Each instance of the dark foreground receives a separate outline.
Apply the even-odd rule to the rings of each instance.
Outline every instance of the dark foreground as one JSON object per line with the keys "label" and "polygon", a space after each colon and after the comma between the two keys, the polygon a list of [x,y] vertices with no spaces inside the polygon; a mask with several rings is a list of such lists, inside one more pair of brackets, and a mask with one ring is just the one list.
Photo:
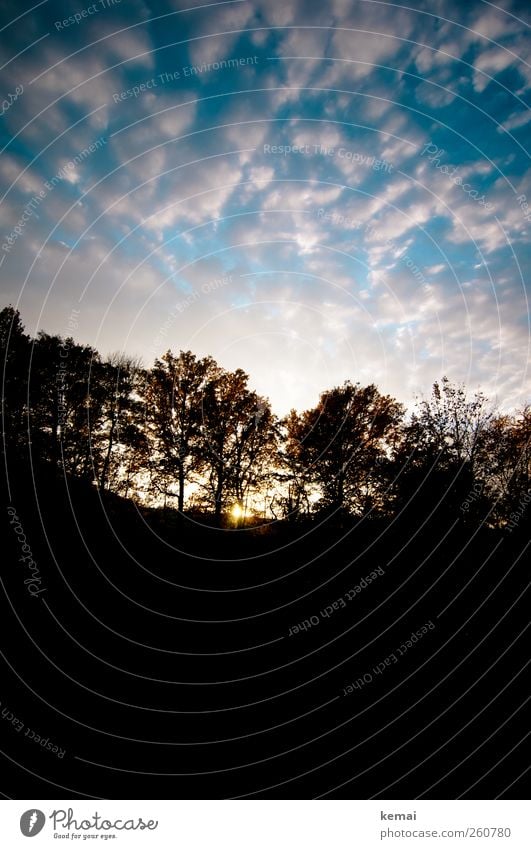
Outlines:
{"label": "dark foreground", "polygon": [[100,498],[96,490],[79,482],[54,479],[46,470],[10,470],[11,492],[4,491],[3,524],[1,728],[5,795],[16,798],[365,798],[518,798],[525,795],[529,751],[525,744],[528,688],[529,557],[525,521],[511,534],[470,525],[440,508],[428,519],[418,503],[392,524],[362,521],[272,525],[267,529],[216,529],[166,511],[143,511],[115,497]]}

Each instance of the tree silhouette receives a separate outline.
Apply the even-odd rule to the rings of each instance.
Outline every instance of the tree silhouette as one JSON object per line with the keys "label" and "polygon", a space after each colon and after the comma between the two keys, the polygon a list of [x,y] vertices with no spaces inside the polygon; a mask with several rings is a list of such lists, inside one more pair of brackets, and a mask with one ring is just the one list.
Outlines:
{"label": "tree silhouette", "polygon": [[483,460],[487,485],[493,504],[493,512],[498,524],[503,524],[512,512],[519,509],[522,501],[531,489],[531,408],[527,405],[513,416],[499,415],[492,419],[486,433],[483,446]]}
{"label": "tree silhouette", "polygon": [[3,447],[17,451],[22,449],[27,442],[28,425],[27,416],[27,380],[31,347],[30,338],[25,334],[19,312],[9,305],[0,311],[0,348],[1,400]]}
{"label": "tree silhouette", "polygon": [[464,386],[452,383],[446,376],[434,384],[430,398],[418,401],[416,411],[406,418],[402,405],[372,384],[363,386],[349,382],[322,393],[316,406],[301,413],[293,411],[280,423],[273,414],[269,401],[249,388],[249,376],[241,369],[226,371],[210,357],[199,358],[190,351],[167,352],[146,370],[135,360],[116,353],[103,360],[95,348],[40,331],[34,341],[26,334],[18,311],[10,306],[0,310],[0,351],[2,366],[2,407],[3,449],[16,459],[31,450],[32,462],[46,463],[53,471],[82,478],[97,485],[101,492],[110,491],[156,504],[176,497],[180,513],[189,505],[212,511],[217,523],[231,506],[242,516],[260,501],[274,516],[291,520],[312,515],[312,504],[317,510],[362,515],[375,511],[381,516],[398,516],[408,505],[416,521],[423,513],[472,519],[500,527],[518,524],[529,501],[531,482],[531,407],[512,415],[495,415],[481,391],[469,396]]}
{"label": "tree silhouette", "polygon": [[31,364],[31,371],[29,383],[30,419],[32,438],[35,448],[57,468],[72,474],[89,479],[97,477],[101,460],[99,445],[91,441],[91,430],[98,430],[101,423],[103,403],[103,387],[98,379],[91,381],[91,373],[98,368],[101,361],[98,353],[92,347],[77,344],[71,337],[65,339],[40,332],[35,342]]}
{"label": "tree silhouette", "polygon": [[206,384],[216,370],[216,364],[210,356],[199,360],[191,351],[181,351],[177,357],[169,351],[156,361],[147,378],[145,393],[148,411],[149,432],[154,454],[154,485],[167,496],[172,494],[172,484],[176,479],[178,490],[178,510],[183,512],[186,486],[191,480],[191,476],[199,467],[201,460],[199,449],[201,418],[201,403]]}
{"label": "tree silhouette", "polygon": [[236,499],[243,513],[246,499],[251,491],[260,487],[271,472],[270,463],[276,449],[277,436],[276,423],[267,400],[248,389],[248,375],[240,369],[233,372],[226,371],[218,367],[206,385],[202,396],[201,451],[203,460],[201,468],[206,480],[205,487],[213,504],[215,518],[218,522],[229,497]]}
{"label": "tree silhouette", "polygon": [[480,456],[482,443],[492,413],[488,408],[487,400],[481,392],[476,393],[470,399],[464,386],[453,384],[445,375],[440,383],[434,382],[431,398],[420,403],[419,412],[413,416],[413,424],[419,423],[424,446],[432,454],[437,453],[440,462],[449,466],[468,464],[474,474],[477,469],[477,464]]}
{"label": "tree silhouette", "polygon": [[312,488],[316,488],[312,481],[312,474],[305,464],[305,458],[299,448],[299,440],[297,435],[300,427],[299,415],[295,410],[291,410],[287,417],[280,424],[280,445],[278,454],[279,468],[275,476],[279,484],[278,492],[274,495],[270,509],[277,518],[276,509],[280,511],[280,516],[292,522],[302,519],[310,514]]}
{"label": "tree silhouette", "polygon": [[102,491],[108,488],[112,478],[115,490],[121,488],[124,469],[132,470],[130,453],[132,448],[139,452],[142,444],[144,417],[144,405],[140,394],[144,391],[146,374],[141,368],[138,360],[116,352],[103,362],[96,362],[91,374],[91,383],[93,387],[97,385],[102,402],[101,417],[98,428],[91,427],[91,437],[93,449],[97,448],[100,457],[99,486]]}
{"label": "tree silhouette", "polygon": [[[417,408],[404,428],[401,446],[396,453],[395,462],[397,508],[401,509],[408,504],[416,510],[425,513],[435,510],[458,515],[458,508],[472,491],[482,491],[484,482],[484,446],[489,424],[493,414],[484,395],[480,391],[469,397],[464,386],[453,384],[446,376],[433,384],[431,396],[418,402]],[[470,516],[478,511],[481,502],[479,496],[473,500],[474,509],[468,512]]]}
{"label": "tree silhouette", "polygon": [[403,414],[403,407],[391,397],[381,395],[373,384],[365,387],[347,382],[342,386],[322,393],[317,406],[299,415],[293,412],[287,421],[288,433],[288,453],[305,471],[306,480],[313,481],[320,488],[322,505],[333,510],[350,509],[360,513],[383,505],[382,476],[378,461],[385,456],[387,446],[393,442]]}

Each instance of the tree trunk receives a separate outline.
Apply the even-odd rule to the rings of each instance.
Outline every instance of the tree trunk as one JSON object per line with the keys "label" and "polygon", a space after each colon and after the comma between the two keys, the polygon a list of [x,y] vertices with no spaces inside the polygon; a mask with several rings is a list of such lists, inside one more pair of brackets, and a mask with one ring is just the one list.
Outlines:
{"label": "tree trunk", "polygon": [[179,467],[178,478],[179,485],[178,498],[178,509],[180,513],[184,513],[184,499],[185,481],[184,468],[181,463]]}
{"label": "tree trunk", "polygon": [[114,439],[116,416],[113,414],[111,422],[111,426],[109,434],[108,444],[105,458],[102,465],[102,469],[100,479],[100,489],[104,490],[106,486],[110,463],[110,460]]}
{"label": "tree trunk", "polygon": [[218,473],[215,495],[215,517],[216,523],[219,523],[221,519],[222,507],[222,500],[224,480],[223,477],[223,471]]}

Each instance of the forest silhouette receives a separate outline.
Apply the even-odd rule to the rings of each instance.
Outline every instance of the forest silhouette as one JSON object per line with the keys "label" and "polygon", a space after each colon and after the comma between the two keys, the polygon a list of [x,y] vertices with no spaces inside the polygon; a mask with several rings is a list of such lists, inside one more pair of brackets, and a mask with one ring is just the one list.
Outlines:
{"label": "forest silhouette", "polygon": [[34,340],[26,334],[18,311],[8,306],[0,312],[0,353],[3,366],[3,417],[4,449],[8,462],[18,462],[30,447],[32,462],[45,465],[48,470],[90,483],[102,493],[111,493],[147,506],[164,508],[229,527],[272,522],[296,523],[326,519],[339,523],[356,519],[391,521],[404,514],[421,516],[432,513],[494,528],[515,529],[530,498],[531,407],[527,406],[511,415],[498,412],[479,391],[470,398],[464,386],[453,384],[445,376],[433,385],[431,397],[420,400],[409,416],[401,404],[372,385],[347,382],[323,392],[313,408],[278,419],[268,401],[252,390],[244,370],[227,371],[210,356],[199,358],[190,351],[166,352],[149,369],[122,353],[103,358],[94,348],[41,331]]}

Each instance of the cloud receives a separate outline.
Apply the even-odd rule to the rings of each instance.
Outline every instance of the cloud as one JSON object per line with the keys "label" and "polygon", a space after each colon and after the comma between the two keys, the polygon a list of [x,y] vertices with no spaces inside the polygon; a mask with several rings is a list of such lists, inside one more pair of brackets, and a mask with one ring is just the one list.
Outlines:
{"label": "cloud", "polygon": [[[50,34],[0,73],[6,93],[22,82],[25,92],[5,114],[0,129],[6,149],[0,161],[0,190],[8,192],[0,210],[3,237],[13,229],[27,201],[66,163],[101,135],[106,145],[80,163],[49,193],[2,264],[5,295],[15,301],[24,285],[23,316],[31,326],[46,303],[41,326],[62,333],[66,312],[93,275],[83,303],[79,337],[109,351],[123,346],[149,361],[168,346],[212,354],[228,367],[244,366],[258,390],[271,397],[277,411],[310,406],[324,388],[348,378],[373,381],[405,402],[443,374],[483,386],[508,406],[529,394],[526,327],[530,224],[518,196],[531,197],[531,173],[524,153],[508,133],[527,127],[528,114],[517,100],[530,79],[525,64],[529,53],[522,27],[509,13],[485,4],[435,0],[427,9],[338,0],[326,4],[254,0],[186,11],[182,0],[163,8],[180,12],[147,25],[151,10],[135,0],[62,33],[50,30],[49,10],[40,7],[11,33],[2,62],[44,33]],[[441,159],[493,205],[488,211],[421,154],[427,142],[447,151]],[[257,55],[253,66],[164,78],[158,75],[227,58]],[[263,144],[309,146],[304,154],[267,155]],[[231,282],[203,294],[204,281],[232,274]],[[153,79],[161,81],[135,96],[115,97]],[[176,307],[193,290],[201,295],[180,312]],[[372,168],[373,158],[388,161],[389,171]],[[158,331],[175,314],[165,338]],[[508,132],[481,117],[481,109]]]}
{"label": "cloud", "polygon": [[[252,4],[245,2],[238,2],[208,9],[207,13],[195,14],[193,21],[193,37],[189,45],[189,55],[191,64],[196,65],[212,63],[231,56],[239,37],[239,31],[245,28],[250,22],[253,16]],[[201,76],[197,79],[201,82]]]}
{"label": "cloud", "polygon": [[526,125],[531,119],[531,111],[529,110],[523,112],[513,112],[498,126],[497,131],[503,133],[504,130],[508,132]]}

